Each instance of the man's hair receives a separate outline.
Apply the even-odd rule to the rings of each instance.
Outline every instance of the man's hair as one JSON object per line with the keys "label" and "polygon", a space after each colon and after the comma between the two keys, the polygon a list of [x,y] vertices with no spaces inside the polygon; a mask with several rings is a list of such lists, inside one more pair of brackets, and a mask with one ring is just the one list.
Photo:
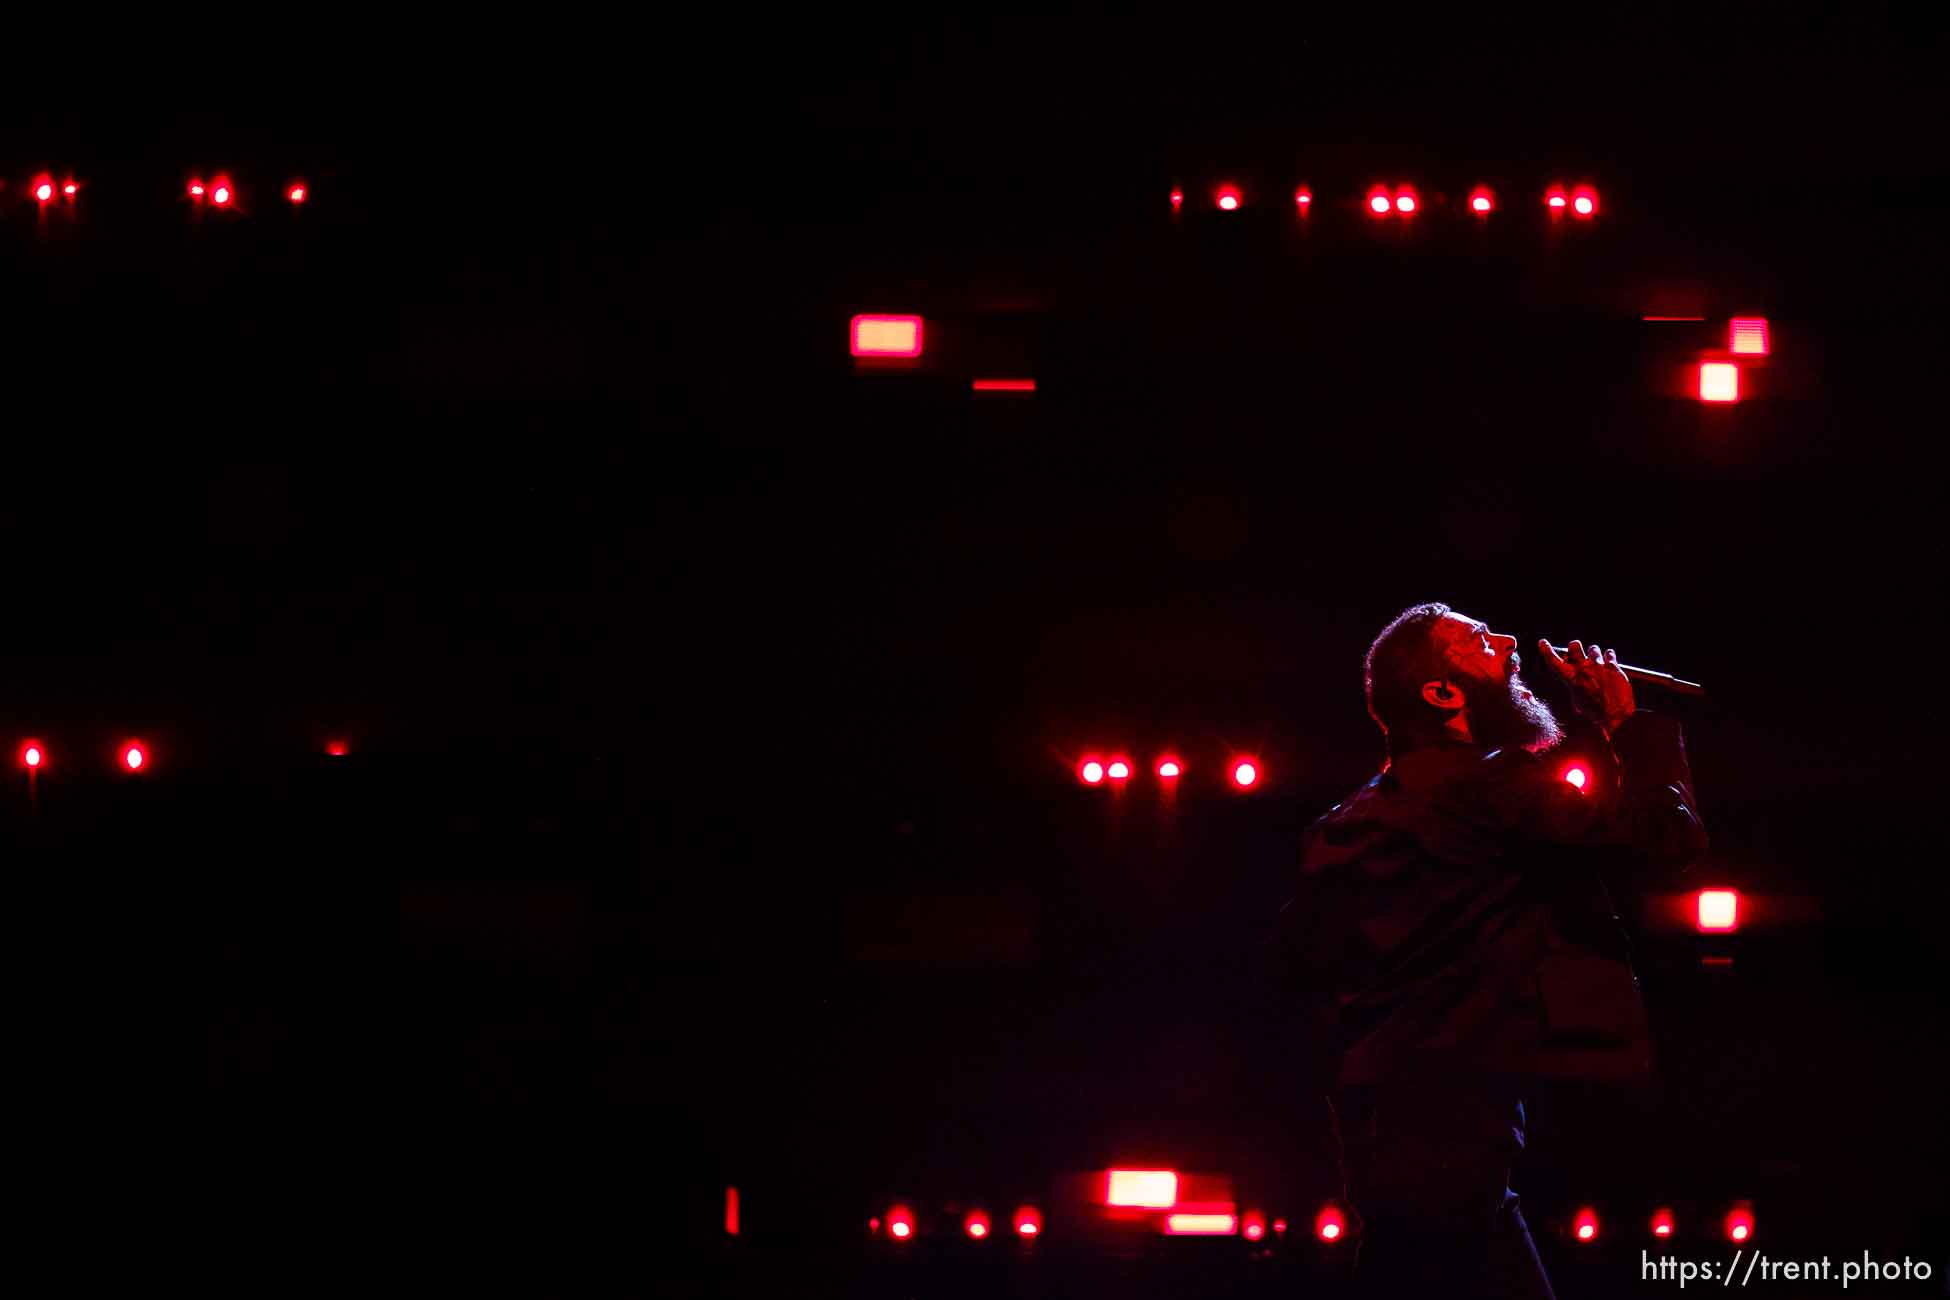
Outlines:
{"label": "man's hair", "polygon": [[1390,753],[1399,754],[1439,738],[1447,718],[1420,696],[1425,682],[1452,677],[1454,669],[1444,658],[1432,635],[1434,627],[1452,608],[1438,601],[1411,606],[1393,619],[1372,642],[1365,659],[1365,688],[1368,711],[1387,736]]}

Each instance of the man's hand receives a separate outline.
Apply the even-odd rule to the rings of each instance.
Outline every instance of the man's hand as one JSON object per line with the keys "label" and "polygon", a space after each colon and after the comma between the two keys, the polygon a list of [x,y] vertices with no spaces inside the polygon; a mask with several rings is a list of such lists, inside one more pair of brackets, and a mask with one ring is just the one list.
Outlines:
{"label": "man's hand", "polygon": [[1546,639],[1539,644],[1540,654],[1555,667],[1561,678],[1570,686],[1575,706],[1579,712],[1603,728],[1607,737],[1635,711],[1635,701],[1630,681],[1619,666],[1615,650],[1607,653],[1594,643],[1587,651],[1579,640],[1569,641],[1569,658],[1560,656]]}

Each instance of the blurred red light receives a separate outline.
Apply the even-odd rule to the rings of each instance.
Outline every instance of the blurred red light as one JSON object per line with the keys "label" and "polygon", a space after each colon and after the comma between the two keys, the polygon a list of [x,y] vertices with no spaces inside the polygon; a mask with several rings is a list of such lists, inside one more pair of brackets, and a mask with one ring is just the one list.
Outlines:
{"label": "blurred red light", "polygon": [[965,1230],[968,1236],[975,1239],[983,1239],[989,1234],[990,1226],[988,1218],[984,1212],[977,1210],[967,1215],[965,1219]]}
{"label": "blurred red light", "polygon": [[904,1241],[913,1235],[913,1213],[902,1204],[890,1208],[887,1214],[887,1230],[892,1237]]}
{"label": "blurred red light", "polygon": [[1228,211],[1236,210],[1241,204],[1241,197],[1239,191],[1233,186],[1227,185],[1219,188],[1216,194],[1217,205],[1221,210]]}
{"label": "blurred red light", "polygon": [[1581,189],[1573,196],[1572,209],[1577,216],[1587,218],[1593,216],[1597,209],[1598,201],[1596,192],[1589,189]]}
{"label": "blurred red light", "polygon": [[1174,758],[1165,758],[1160,760],[1157,769],[1158,776],[1167,779],[1177,778],[1182,772],[1181,764]]}
{"label": "blurred red light", "polygon": [[1284,1234],[1287,1230],[1287,1222],[1283,1218],[1279,1219],[1275,1219],[1272,1225],[1273,1229],[1276,1234]]}
{"label": "blurred red light", "polygon": [[1396,208],[1400,213],[1407,214],[1413,213],[1417,207],[1417,201],[1414,195],[1408,193],[1404,193],[1397,196],[1395,203]]}
{"label": "blurred red light", "polygon": [[1754,1229],[1752,1213],[1744,1208],[1738,1208],[1729,1213],[1726,1220],[1726,1229],[1729,1239],[1738,1242],[1743,1242],[1751,1236]]}
{"label": "blurred red light", "polygon": [[1730,403],[1739,401],[1739,371],[1737,366],[1730,363],[1707,362],[1701,364],[1699,371],[1699,399],[1707,402]]}
{"label": "blurred red light", "polygon": [[74,197],[78,191],[78,185],[72,181],[68,181],[62,185],[62,193],[68,197]]}
{"label": "blurred red light", "polygon": [[1258,1211],[1248,1211],[1241,1221],[1241,1232],[1249,1241],[1259,1241],[1264,1237],[1266,1225],[1263,1217]]}
{"label": "blurred red light", "polygon": [[307,200],[307,187],[301,183],[291,185],[287,192],[288,200],[294,204],[301,204]]}
{"label": "blurred red light", "polygon": [[1125,780],[1131,775],[1131,769],[1129,763],[1122,759],[1115,759],[1107,766],[1106,775],[1113,780]]}
{"label": "blurred red light", "polygon": [[34,189],[34,197],[41,203],[48,202],[53,198],[54,188],[51,183],[43,181],[37,184]]}
{"label": "blurred red light", "polygon": [[904,1239],[910,1236],[912,1230],[910,1224],[903,1220],[895,1220],[890,1223],[889,1228],[890,1235],[900,1239]]}
{"label": "blurred red light", "polygon": [[1177,1202],[1178,1177],[1174,1170],[1133,1170],[1113,1169],[1108,1172],[1106,1204],[1112,1206],[1156,1208],[1169,1208]]}
{"label": "blurred red light", "polygon": [[1573,766],[1564,773],[1564,781],[1581,791],[1585,788],[1588,779],[1586,771],[1581,767]]}
{"label": "blurred red light", "polygon": [[325,750],[327,755],[335,757],[346,756],[349,751],[347,743],[342,740],[334,740],[327,743]]}
{"label": "blurred red light", "polygon": [[229,204],[232,197],[232,192],[229,187],[219,184],[211,191],[211,198],[213,203],[220,206]]}
{"label": "blurred red light", "polygon": [[1380,216],[1386,216],[1391,209],[1390,199],[1386,192],[1381,190],[1376,190],[1369,195],[1368,206],[1371,212]]}
{"label": "blurred red light", "polygon": [[1042,1229],[1042,1219],[1039,1211],[1031,1205],[1019,1207],[1012,1217],[1018,1235],[1025,1238],[1033,1238],[1039,1235]]}
{"label": "blurred red light", "polygon": [[1178,209],[1182,205],[1183,199],[1183,193],[1181,189],[1174,188],[1170,193],[1170,201],[1171,205],[1174,209]]}
{"label": "blurred red light", "polygon": [[727,1235],[736,1236],[740,1234],[740,1205],[738,1189],[734,1186],[727,1186],[725,1196],[724,1228]]}
{"label": "blurred red light", "polygon": [[855,315],[851,321],[851,352],[855,357],[919,357],[923,350],[923,318],[911,315],[863,315]]}
{"label": "blurred red light", "polygon": [[44,754],[38,743],[29,741],[22,750],[21,759],[24,766],[30,769],[35,769],[42,765],[44,758]]}
{"label": "blurred red light", "polygon": [[1165,1231],[1170,1235],[1196,1235],[1200,1236],[1233,1235],[1237,1232],[1237,1220],[1234,1214],[1220,1212],[1184,1212],[1167,1215]]}
{"label": "blurred red light", "polygon": [[1260,771],[1256,762],[1251,760],[1239,760],[1233,767],[1232,776],[1235,783],[1242,789],[1250,787],[1256,783],[1260,776]]}
{"label": "blurred red light", "polygon": [[1345,1233],[1345,1221],[1338,1208],[1330,1204],[1322,1208],[1316,1216],[1315,1227],[1316,1236],[1323,1241],[1332,1243],[1339,1240]]}
{"label": "blurred red light", "polygon": [[187,192],[191,198],[200,199],[205,196],[205,186],[199,181],[190,181]]}
{"label": "blurred red light", "polygon": [[1549,208],[1559,211],[1567,206],[1567,199],[1561,190],[1553,189],[1547,193],[1546,203]]}
{"label": "blurred red light", "polygon": [[1480,195],[1472,198],[1471,203],[1472,210],[1478,213],[1486,213],[1490,211],[1492,206],[1491,201],[1486,197]]}
{"label": "blurred red light", "polygon": [[1764,318],[1735,318],[1730,321],[1730,338],[1729,349],[1733,354],[1766,356],[1769,352],[1768,321]]}
{"label": "blurred red light", "polygon": [[131,744],[126,746],[122,758],[124,765],[131,771],[137,771],[147,763],[147,756],[145,748],[139,744]]}
{"label": "blurred red light", "polygon": [[972,381],[972,390],[976,392],[1028,392],[1032,393],[1036,391],[1036,381],[1032,379],[977,379]]}
{"label": "blurred red light", "polygon": [[1654,1213],[1651,1223],[1651,1231],[1655,1237],[1664,1238],[1670,1237],[1673,1233],[1674,1227],[1672,1216],[1669,1210],[1662,1209]]}
{"label": "blurred red light", "polygon": [[1472,193],[1469,201],[1471,210],[1478,214],[1486,214],[1494,209],[1494,194],[1488,187],[1479,186]]}
{"label": "blurred red light", "polygon": [[1579,1211],[1575,1220],[1575,1235],[1580,1242],[1588,1242],[1596,1239],[1599,1227],[1597,1215],[1593,1209],[1586,1207]]}
{"label": "blurred red light", "polygon": [[1738,928],[1738,895],[1736,891],[1723,889],[1700,890],[1697,896],[1697,927],[1702,932],[1731,932]]}
{"label": "blurred red light", "polygon": [[1312,199],[1310,191],[1303,187],[1297,190],[1295,196],[1295,204],[1303,210],[1310,206]]}
{"label": "blurred red light", "polygon": [[1079,777],[1084,783],[1092,785],[1100,783],[1104,778],[1105,773],[1103,765],[1095,760],[1087,760],[1079,767]]}

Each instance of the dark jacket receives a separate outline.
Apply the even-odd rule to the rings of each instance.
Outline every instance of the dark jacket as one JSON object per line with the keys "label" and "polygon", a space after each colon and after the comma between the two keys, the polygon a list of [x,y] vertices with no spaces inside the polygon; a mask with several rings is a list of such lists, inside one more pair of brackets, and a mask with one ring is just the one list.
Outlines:
{"label": "dark jacket", "polygon": [[[1464,1073],[1638,1082],[1650,1076],[1650,1041],[1628,947],[1607,887],[1635,891],[1668,882],[1706,851],[1680,729],[1674,720],[1639,711],[1618,728],[1608,748],[1601,737],[1540,757],[1521,750],[1483,751],[1465,743],[1447,744],[1406,753],[1310,827],[1302,842],[1300,891],[1281,913],[1277,942],[1286,976],[1334,1014],[1341,1049],[1339,1083],[1349,1085]],[[1592,770],[1582,791],[1563,779],[1573,753]]]}

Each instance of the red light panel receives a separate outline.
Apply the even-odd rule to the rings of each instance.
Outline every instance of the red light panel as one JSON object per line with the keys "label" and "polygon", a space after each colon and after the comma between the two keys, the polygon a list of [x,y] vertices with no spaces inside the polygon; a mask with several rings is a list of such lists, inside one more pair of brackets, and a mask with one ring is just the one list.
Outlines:
{"label": "red light panel", "polygon": [[1699,397],[1702,402],[1731,403],[1739,401],[1739,369],[1735,364],[1708,362],[1700,364],[1699,373]]}
{"label": "red light panel", "polygon": [[1131,1170],[1113,1169],[1108,1171],[1106,1205],[1123,1207],[1168,1208],[1177,1203],[1178,1175],[1174,1170]]}
{"label": "red light panel", "polygon": [[977,392],[1025,392],[1032,393],[1036,391],[1036,381],[1032,379],[977,379],[972,382],[972,391]]}
{"label": "red light panel", "polygon": [[734,1186],[727,1186],[725,1196],[724,1228],[727,1235],[736,1236],[740,1234],[740,1206],[738,1189]]}
{"label": "red light panel", "polygon": [[1569,784],[1581,791],[1585,789],[1588,778],[1586,771],[1582,767],[1574,766],[1565,771],[1564,780]]}
{"label": "red light panel", "polygon": [[1768,321],[1764,318],[1735,318],[1730,321],[1729,349],[1733,354],[1765,356],[1769,354]]}
{"label": "red light panel", "polygon": [[1738,924],[1738,895],[1736,891],[1721,889],[1700,890],[1697,896],[1697,926],[1700,931],[1724,933],[1734,931]]}
{"label": "red light panel", "polygon": [[920,357],[923,349],[923,317],[911,315],[855,315],[851,321],[851,352],[855,357],[888,357],[907,358]]}
{"label": "red light panel", "polygon": [[334,740],[327,743],[325,751],[328,756],[341,757],[348,755],[349,747],[346,741],[340,740]]}
{"label": "red light panel", "polygon": [[906,1240],[912,1237],[914,1230],[912,1213],[906,1206],[897,1205],[889,1209],[887,1216],[887,1228],[889,1235],[898,1240]]}
{"label": "red light panel", "polygon": [[1167,1215],[1165,1229],[1168,1235],[1223,1236],[1236,1235],[1238,1228],[1237,1218],[1234,1214],[1221,1212],[1181,1212]]}
{"label": "red light panel", "polygon": [[1081,764],[1078,770],[1079,777],[1085,784],[1092,785],[1098,784],[1104,779],[1105,771],[1102,763],[1092,759]]}
{"label": "red light panel", "polygon": [[1012,1217],[1017,1234],[1024,1239],[1032,1239],[1040,1235],[1043,1225],[1040,1212],[1032,1206],[1021,1206]]}
{"label": "red light panel", "polygon": [[1315,1235],[1323,1242],[1331,1243],[1339,1241],[1345,1234],[1345,1218],[1334,1204],[1323,1207],[1316,1216],[1315,1225]]}
{"label": "red light panel", "polygon": [[964,1227],[968,1237],[979,1240],[986,1238],[990,1232],[990,1221],[985,1212],[977,1210],[969,1213],[965,1218]]}
{"label": "red light panel", "polygon": [[1586,1243],[1596,1240],[1599,1229],[1598,1217],[1593,1209],[1585,1207],[1578,1212],[1574,1224],[1574,1235],[1578,1241]]}
{"label": "red light panel", "polygon": [[1258,782],[1262,774],[1257,761],[1250,759],[1235,760],[1232,769],[1232,779],[1237,787],[1243,789],[1250,788]]}

